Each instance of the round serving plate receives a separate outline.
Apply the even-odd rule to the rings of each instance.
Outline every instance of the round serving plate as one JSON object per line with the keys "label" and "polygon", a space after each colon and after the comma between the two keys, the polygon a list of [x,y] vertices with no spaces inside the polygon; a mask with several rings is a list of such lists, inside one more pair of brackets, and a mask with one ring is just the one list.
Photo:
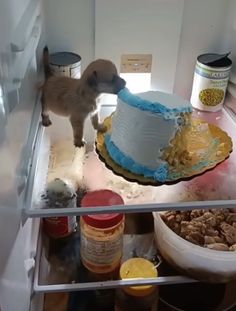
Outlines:
{"label": "round serving plate", "polygon": [[202,120],[196,119],[192,119],[192,123],[186,143],[187,148],[191,155],[191,160],[189,160],[187,164],[175,167],[170,167],[166,180],[164,182],[160,182],[152,178],[147,178],[142,175],[137,175],[123,168],[115,162],[113,160],[110,156],[106,148],[105,141],[105,136],[111,132],[112,120],[113,113],[104,120],[104,125],[107,127],[107,131],[103,133],[98,132],[96,142],[96,151],[98,154],[100,159],[105,163],[106,167],[112,170],[116,175],[121,176],[127,180],[132,182],[136,182],[143,185],[159,186],[165,184],[174,184],[185,180],[189,180],[206,172],[213,169],[219,164],[228,158],[232,150],[232,141],[226,132],[213,124],[209,124]]}

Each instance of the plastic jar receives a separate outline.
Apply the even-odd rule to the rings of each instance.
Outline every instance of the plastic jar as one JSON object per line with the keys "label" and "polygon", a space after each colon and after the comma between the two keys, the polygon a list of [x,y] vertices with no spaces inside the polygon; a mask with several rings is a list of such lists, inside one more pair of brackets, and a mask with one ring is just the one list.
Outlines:
{"label": "plastic jar", "polygon": [[[90,271],[97,274],[106,274],[116,270],[119,267],[122,255],[123,248],[124,214],[116,213],[112,214],[107,214],[85,215],[80,217],[81,243],[80,249],[82,264]],[[99,206],[123,205],[124,203],[122,198],[115,192],[108,190],[97,190],[99,191],[88,192],[81,201],[81,207],[85,207],[87,208]]]}
{"label": "plastic jar", "polygon": [[[76,207],[76,195],[75,190],[70,181],[60,178],[56,178],[47,185],[45,193],[42,197],[42,201],[44,202],[44,206],[48,208],[69,208]],[[69,236],[75,232],[77,227],[77,223],[76,216],[58,216],[60,217],[54,216],[56,217],[49,217],[43,218],[43,229],[47,236],[54,239],[61,239],[65,238]]]}
{"label": "plastic jar", "polygon": [[47,235],[47,236],[52,238],[54,239],[58,239],[65,238],[69,236],[76,231],[77,226],[76,217],[74,216],[62,216],[58,217],[48,217],[43,219],[43,225],[44,231]]}
{"label": "plastic jar", "polygon": [[[153,285],[140,285],[142,286],[124,287],[121,289],[117,289],[116,294],[115,311],[128,311],[132,310],[139,311],[152,311],[157,310],[158,295],[158,287]],[[120,269],[120,280],[129,279],[134,279],[153,278],[158,276],[158,272],[153,263],[143,258],[132,258],[123,263]]]}
{"label": "plastic jar", "polygon": [[191,103],[194,108],[205,111],[210,111],[214,112],[222,109],[225,97],[226,90],[228,82],[232,61],[228,58],[228,54],[223,55],[213,54],[203,54],[198,56],[194,75],[192,91],[191,98]]}

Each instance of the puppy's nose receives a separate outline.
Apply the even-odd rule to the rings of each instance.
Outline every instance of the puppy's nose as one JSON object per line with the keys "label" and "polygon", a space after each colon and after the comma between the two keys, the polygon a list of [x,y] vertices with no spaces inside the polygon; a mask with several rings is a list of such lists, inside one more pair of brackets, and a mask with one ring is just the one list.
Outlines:
{"label": "puppy's nose", "polygon": [[126,85],[126,81],[124,79],[120,78],[121,80],[121,89],[123,89]]}
{"label": "puppy's nose", "polygon": [[119,78],[116,84],[116,93],[117,93],[123,89],[126,85],[126,81],[123,79],[119,77]]}

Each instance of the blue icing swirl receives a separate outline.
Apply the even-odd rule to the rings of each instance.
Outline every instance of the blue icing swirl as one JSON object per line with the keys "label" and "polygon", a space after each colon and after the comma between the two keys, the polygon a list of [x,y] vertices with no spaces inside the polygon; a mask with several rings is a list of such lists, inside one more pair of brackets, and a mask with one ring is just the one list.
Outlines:
{"label": "blue icing swirl", "polygon": [[165,182],[167,178],[168,174],[168,164],[165,162],[159,165],[157,169],[155,170],[149,169],[143,165],[140,164],[135,162],[134,160],[127,156],[122,153],[118,148],[111,140],[111,136],[107,134],[105,137],[105,144],[108,152],[112,159],[118,164],[124,168],[136,174],[140,175],[144,175],[144,177],[148,177],[160,182]]}
{"label": "blue icing swirl", "polygon": [[162,163],[164,164],[161,164],[155,172],[154,175],[154,179],[158,180],[158,181],[162,182],[166,181],[168,173],[168,164],[166,163]]}
{"label": "blue icing swirl", "polygon": [[176,118],[176,114],[177,115],[181,113],[188,113],[192,112],[192,108],[191,106],[187,107],[175,108],[171,109],[157,102],[151,102],[140,97],[134,94],[130,93],[128,89],[124,87],[118,94],[118,98],[120,99],[127,104],[133,107],[138,108],[141,110],[146,111],[153,113],[155,113],[162,114],[165,120],[166,119],[167,120]]}

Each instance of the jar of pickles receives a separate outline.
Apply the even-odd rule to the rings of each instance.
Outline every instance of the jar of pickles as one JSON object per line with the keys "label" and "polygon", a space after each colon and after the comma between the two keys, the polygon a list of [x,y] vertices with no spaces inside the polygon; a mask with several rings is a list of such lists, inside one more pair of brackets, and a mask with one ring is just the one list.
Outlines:
{"label": "jar of pickles", "polygon": [[[85,215],[80,217],[81,243],[80,249],[82,264],[91,272],[99,275],[112,273],[113,271],[117,271],[119,268],[122,255],[123,245],[124,219],[125,218],[123,213],[115,213],[111,214],[101,214]],[[81,207],[88,208],[88,213],[90,207],[120,205],[124,204],[123,199],[115,192],[108,190],[97,190],[99,191],[88,192],[81,201]]]}
{"label": "jar of pickles", "polygon": [[[115,304],[115,311],[128,311],[132,310],[139,311],[157,311],[158,293],[158,287],[153,285],[142,285],[140,286],[124,287],[121,289],[117,289],[116,293]],[[120,269],[120,280],[131,279],[136,279],[153,278],[158,276],[157,270],[153,263],[143,258],[133,258],[128,260],[123,263]]]}

